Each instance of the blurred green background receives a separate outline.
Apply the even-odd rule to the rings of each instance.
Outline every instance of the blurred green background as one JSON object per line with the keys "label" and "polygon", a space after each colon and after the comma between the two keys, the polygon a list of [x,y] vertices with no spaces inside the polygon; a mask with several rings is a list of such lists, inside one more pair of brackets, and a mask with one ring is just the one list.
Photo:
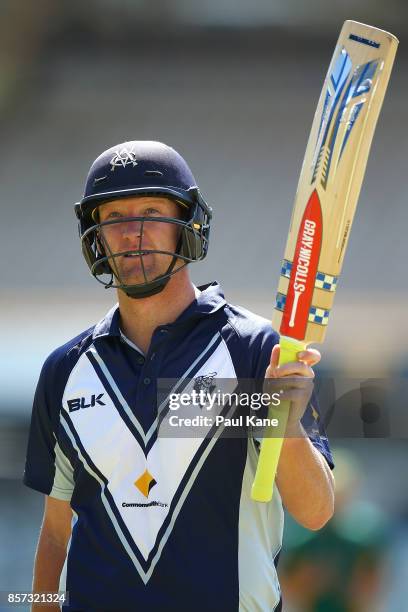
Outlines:
{"label": "blurred green background", "polygon": [[[214,215],[209,258],[190,270],[196,284],[216,279],[222,283],[228,299],[270,318],[294,195],[316,103],[342,22],[350,18],[394,32],[401,44],[373,144],[331,323],[323,350],[322,370],[346,376],[396,380],[408,377],[406,239],[408,223],[405,182],[408,141],[405,118],[408,99],[407,71],[408,5],[398,0],[325,2],[216,0],[196,4],[182,0],[89,0],[85,3],[62,0],[2,0],[0,10],[1,247],[2,251],[1,296],[2,331],[0,381],[0,589],[30,589],[33,556],[42,513],[43,497],[22,487],[21,480],[32,397],[42,363],[51,350],[100,318],[115,300],[114,292],[104,291],[89,275],[81,255],[72,204],[81,197],[88,166],[102,150],[128,139],[158,139],[175,147],[189,162]],[[408,598],[408,504],[405,472],[408,455],[404,427],[387,438],[333,440],[339,493],[335,518],[321,533],[306,532],[288,519],[280,569],[286,612],[405,611]]]}

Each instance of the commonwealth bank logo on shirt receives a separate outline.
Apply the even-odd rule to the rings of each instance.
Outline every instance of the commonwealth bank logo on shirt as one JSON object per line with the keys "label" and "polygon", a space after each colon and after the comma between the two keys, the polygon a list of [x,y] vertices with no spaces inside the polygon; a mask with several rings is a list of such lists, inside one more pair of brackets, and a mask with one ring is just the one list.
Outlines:
{"label": "commonwealth bank logo on shirt", "polygon": [[[156,481],[146,468],[145,472],[134,482],[135,486],[145,498],[148,498],[150,493],[152,489],[157,483]],[[147,503],[122,502],[122,507],[126,508],[133,507],[139,508],[142,507],[151,507],[155,506],[166,507],[169,505],[159,501],[151,501]]]}
{"label": "commonwealth bank logo on shirt", "polygon": [[157,483],[156,481],[146,469],[145,471],[134,483],[140,492],[141,492],[147,499],[151,490]]}

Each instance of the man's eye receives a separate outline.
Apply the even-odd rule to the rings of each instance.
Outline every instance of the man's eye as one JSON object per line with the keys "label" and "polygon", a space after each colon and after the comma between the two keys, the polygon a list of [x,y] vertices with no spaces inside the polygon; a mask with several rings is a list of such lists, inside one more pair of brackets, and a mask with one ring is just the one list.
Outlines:
{"label": "man's eye", "polygon": [[112,211],[112,212],[108,214],[108,218],[117,218],[122,216],[121,213],[120,213],[116,211]]}
{"label": "man's eye", "polygon": [[156,215],[161,214],[159,210],[151,207],[151,208],[146,209],[144,213],[145,216],[154,215]]}

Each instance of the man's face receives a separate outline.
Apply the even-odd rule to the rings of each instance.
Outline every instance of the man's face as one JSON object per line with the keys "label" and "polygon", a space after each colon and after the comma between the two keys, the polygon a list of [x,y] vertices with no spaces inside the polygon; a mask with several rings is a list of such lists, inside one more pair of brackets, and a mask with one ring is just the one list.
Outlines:
{"label": "man's face", "polygon": [[[165,197],[130,197],[118,199],[99,206],[99,222],[114,221],[119,222],[99,228],[99,239],[107,256],[128,251],[140,251],[136,254],[121,255],[108,260],[114,274],[121,283],[128,285],[137,284],[151,281],[166,273],[172,261],[172,256],[158,253],[140,253],[144,251],[153,250],[175,252],[179,237],[180,230],[178,225],[154,220],[167,217],[176,218],[181,218],[181,208],[172,200]],[[131,217],[146,217],[149,221],[125,221]],[[177,260],[175,270],[182,264],[181,260]]]}

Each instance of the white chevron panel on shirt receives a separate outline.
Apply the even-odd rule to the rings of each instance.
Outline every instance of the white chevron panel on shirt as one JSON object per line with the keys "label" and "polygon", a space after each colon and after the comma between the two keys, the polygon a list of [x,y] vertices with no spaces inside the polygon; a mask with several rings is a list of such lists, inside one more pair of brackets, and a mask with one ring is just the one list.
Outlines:
{"label": "white chevron panel on shirt", "polygon": [[[192,438],[159,437],[153,445],[147,457],[108,395],[87,356],[83,354],[79,359],[68,380],[63,397],[63,408],[67,413],[81,441],[83,447],[93,463],[108,481],[108,489],[135,543],[146,560],[156,541],[158,532],[167,516],[173,498],[190,464],[203,442],[202,437]],[[223,340],[195,374],[194,378],[216,372],[216,378],[229,379],[227,389],[223,386],[223,391],[233,392],[236,385],[236,373],[226,344]],[[69,412],[67,403],[70,399],[84,397],[87,405],[92,395],[97,396],[102,393],[103,406],[97,403],[93,406]],[[157,483],[151,490],[147,498],[141,493],[134,483],[147,469]],[[170,527],[166,531],[160,549],[160,553],[171,532],[172,527],[182,505],[178,504]],[[155,501],[162,505],[138,507],[124,507],[122,503],[133,504],[148,504]],[[184,492],[187,496],[197,475],[197,470],[186,484]],[[193,388],[194,381],[190,381],[185,393]],[[192,407],[186,407],[189,411],[187,416],[192,416]],[[128,415],[130,410],[129,405],[123,405]],[[155,556],[154,565],[158,560],[160,554]],[[144,408],[136,406],[136,412]]]}
{"label": "white chevron panel on shirt", "polygon": [[267,610],[273,612],[279,604],[281,595],[277,572],[274,561],[280,550],[282,545],[284,522],[284,515],[282,503],[279,491],[275,482],[272,500],[267,503],[255,503],[251,498],[251,490],[258,462],[259,452],[256,448],[254,439],[250,437],[248,441],[247,459],[243,477],[239,518],[239,547],[238,551],[239,573],[239,585],[240,601],[239,612],[258,611]]}

